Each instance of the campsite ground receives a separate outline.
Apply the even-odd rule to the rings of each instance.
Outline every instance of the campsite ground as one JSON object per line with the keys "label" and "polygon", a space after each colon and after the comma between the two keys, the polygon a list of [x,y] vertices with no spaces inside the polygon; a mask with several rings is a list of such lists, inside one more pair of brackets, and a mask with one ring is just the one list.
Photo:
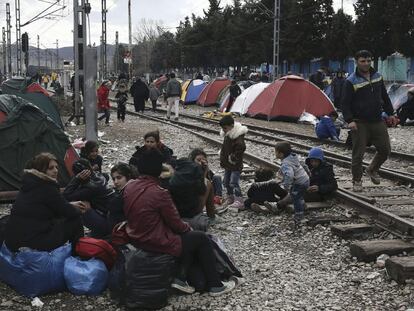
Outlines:
{"label": "campsite ground", "polygon": [[[387,278],[385,271],[374,264],[357,263],[349,256],[349,242],[332,236],[328,226],[307,227],[303,234],[295,235],[289,229],[291,215],[285,215],[270,217],[258,216],[250,212],[232,213],[223,214],[222,221],[213,227],[212,232],[221,238],[246,278],[246,282],[229,294],[217,298],[196,294],[189,296],[172,296],[165,310],[355,310],[407,310],[414,305],[413,293],[414,285],[399,285]],[[178,157],[187,155],[191,148],[200,146],[211,151],[217,151],[198,138],[190,136],[183,131],[142,119],[128,116],[125,123],[113,122],[109,128],[100,124],[101,139],[107,143],[101,144],[101,153],[104,157],[104,171],[108,171],[116,161],[127,161],[134,150],[134,146],[141,144],[144,132],[159,127],[164,142],[173,149]],[[123,309],[110,302],[108,291],[97,297],[78,297],[66,292],[40,297],[45,304],[42,310],[119,310]],[[30,305],[30,300],[22,297],[5,285],[0,282],[0,310],[36,310]],[[397,149],[412,152],[414,141],[411,128],[391,130],[393,144]],[[289,123],[260,121],[249,119],[242,119],[243,123],[260,123],[290,131],[313,132],[312,126]],[[84,126],[68,127],[68,134],[74,139],[83,136]],[[215,172],[220,172],[217,156],[211,156],[210,161],[212,168]],[[197,112],[207,110],[199,107],[190,107],[188,111]],[[242,186],[245,193],[248,182],[243,181]],[[249,152],[258,153],[257,149]]]}

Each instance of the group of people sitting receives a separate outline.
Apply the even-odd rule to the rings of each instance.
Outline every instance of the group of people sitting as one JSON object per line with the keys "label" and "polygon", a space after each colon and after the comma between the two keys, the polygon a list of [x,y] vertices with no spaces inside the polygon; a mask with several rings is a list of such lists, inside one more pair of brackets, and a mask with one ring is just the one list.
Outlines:
{"label": "group of people sitting", "polygon": [[200,266],[206,281],[205,291],[214,296],[229,292],[236,286],[237,279],[222,281],[216,268],[214,252],[209,237],[205,231],[217,218],[217,214],[225,212],[227,208],[250,209],[259,212],[279,213],[291,200],[295,208],[295,220],[299,221],[303,218],[304,197],[321,195],[317,199],[324,198],[336,189],[336,183],[331,165],[324,161],[322,149],[313,148],[307,160],[308,174],[287,143],[279,143],[276,147],[276,156],[282,160],[281,172],[283,179],[281,183],[274,180],[274,173],[266,169],[259,169],[256,174],[256,182],[252,184],[247,194],[249,198],[244,201],[239,182],[243,164],[243,155],[246,148],[244,138],[248,128],[233,120],[232,116],[224,116],[220,123],[224,140],[220,155],[220,163],[224,170],[224,185],[227,191],[226,201],[222,202],[222,178],[210,171],[207,154],[200,148],[192,150],[188,157],[176,159],[172,150],[162,143],[158,131],[147,132],[144,137],[144,145],[137,147],[128,164],[119,162],[110,171],[113,187],[109,186],[109,175],[102,173],[103,158],[99,154],[99,148],[97,142],[87,141],[80,153],[81,159],[75,162],[72,168],[74,176],[62,192],[57,181],[59,167],[57,158],[49,153],[41,153],[28,162],[22,178],[22,185],[12,209],[10,218],[6,227],[5,243],[8,248],[16,253],[22,246],[42,251],[50,251],[70,241],[74,243],[85,234],[84,227],[90,230],[90,236],[111,241],[111,236],[123,229],[124,242],[146,251],[172,255],[178,259],[180,267],[171,286],[185,293],[192,293],[196,290],[187,283],[189,269],[196,262]]}

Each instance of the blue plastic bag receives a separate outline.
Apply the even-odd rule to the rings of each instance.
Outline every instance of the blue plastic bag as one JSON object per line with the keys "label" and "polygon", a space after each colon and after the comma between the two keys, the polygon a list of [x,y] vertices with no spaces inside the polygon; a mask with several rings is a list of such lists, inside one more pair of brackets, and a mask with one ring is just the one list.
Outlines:
{"label": "blue plastic bag", "polygon": [[98,295],[104,291],[107,285],[109,273],[103,261],[94,258],[86,261],[80,259],[76,257],[70,257],[66,259],[64,267],[64,276],[68,290],[75,295]]}
{"label": "blue plastic bag", "polygon": [[71,244],[64,245],[50,252],[27,249],[14,253],[10,251],[3,242],[0,252],[0,280],[12,287],[19,293],[25,296],[33,297],[52,292],[62,291],[66,289],[63,270],[65,259],[71,255]]}

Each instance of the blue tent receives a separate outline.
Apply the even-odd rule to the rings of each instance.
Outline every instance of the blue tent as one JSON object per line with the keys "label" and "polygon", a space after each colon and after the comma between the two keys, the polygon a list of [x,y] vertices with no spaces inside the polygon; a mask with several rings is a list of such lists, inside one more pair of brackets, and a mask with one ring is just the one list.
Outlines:
{"label": "blue tent", "polygon": [[196,102],[204,88],[207,84],[208,83],[204,81],[199,79],[195,79],[190,82],[187,88],[186,97],[185,95],[184,103],[189,103]]}

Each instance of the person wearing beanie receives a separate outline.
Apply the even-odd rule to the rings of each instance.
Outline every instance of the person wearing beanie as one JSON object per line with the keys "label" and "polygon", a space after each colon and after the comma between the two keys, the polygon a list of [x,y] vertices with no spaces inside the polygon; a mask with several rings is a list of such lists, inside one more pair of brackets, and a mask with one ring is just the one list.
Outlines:
{"label": "person wearing beanie", "polygon": [[214,297],[232,290],[235,286],[235,282],[222,283],[215,266],[215,256],[208,236],[203,232],[193,231],[189,225],[182,221],[169,192],[159,186],[159,176],[162,170],[163,157],[157,149],[152,148],[143,152],[137,161],[137,165],[140,175],[137,179],[129,182],[124,188],[124,210],[127,220],[126,232],[130,243],[144,251],[167,254],[180,258],[181,264],[178,274],[171,285],[174,288],[189,294],[193,293],[195,289],[187,283],[187,273],[195,258],[198,258],[207,281],[206,290]]}
{"label": "person wearing beanie", "polygon": [[328,163],[324,158],[324,154],[321,148],[316,147],[311,149],[307,158],[306,163],[309,169],[310,173],[310,185],[305,196],[305,201],[320,201],[327,198],[330,195],[335,192],[338,187],[333,168],[332,164]]}

